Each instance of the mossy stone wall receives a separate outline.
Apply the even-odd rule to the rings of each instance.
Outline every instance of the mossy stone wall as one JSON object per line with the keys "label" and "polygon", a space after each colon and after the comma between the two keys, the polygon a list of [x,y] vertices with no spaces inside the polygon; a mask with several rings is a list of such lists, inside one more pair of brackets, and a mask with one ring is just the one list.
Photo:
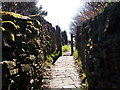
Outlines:
{"label": "mossy stone wall", "polygon": [[61,41],[56,41],[56,35],[57,29],[53,27],[52,28],[52,24],[48,22],[43,18],[40,16],[36,16],[37,18],[30,17],[24,16],[10,12],[2,12],[2,19],[1,24],[2,22],[2,27],[0,27],[0,30],[2,30],[2,73],[2,89],[5,90],[22,90],[20,89],[29,90],[37,90],[41,88],[42,84],[42,80],[45,73],[45,68],[47,67],[47,63],[51,63],[54,61],[52,60],[50,61],[45,58],[51,55],[54,55],[54,57],[58,57],[60,56],[60,52],[58,49],[57,43]]}
{"label": "mossy stone wall", "polygon": [[77,42],[77,47],[79,54],[80,57],[82,61],[83,67],[86,73],[89,85],[89,89],[93,90],[93,88],[120,88],[120,77],[119,79],[120,73],[120,2],[118,2],[109,7],[105,8],[104,12],[100,14],[92,19],[86,22],[81,26],[78,26],[77,34],[76,38]]}

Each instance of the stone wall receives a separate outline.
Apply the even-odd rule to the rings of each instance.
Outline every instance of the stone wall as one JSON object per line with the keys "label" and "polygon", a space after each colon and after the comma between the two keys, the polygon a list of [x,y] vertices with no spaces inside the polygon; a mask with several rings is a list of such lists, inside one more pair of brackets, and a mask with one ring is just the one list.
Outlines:
{"label": "stone wall", "polygon": [[78,26],[77,29],[77,34],[76,39],[77,43],[76,46],[78,50],[80,58],[81,58],[83,66],[83,68],[85,71],[89,85],[89,89],[98,88],[120,88],[120,77],[119,79],[120,73],[120,2],[118,2],[109,7],[105,8],[104,12],[86,22],[81,26]]}
{"label": "stone wall", "polygon": [[57,38],[61,38],[59,37],[57,37],[56,34],[60,35],[61,34],[56,32],[60,31],[60,27],[58,31],[56,28],[52,27],[52,25],[43,18],[40,16],[35,15],[27,17],[28,16],[24,16],[10,12],[2,12],[2,22],[1,20],[2,26],[0,28],[2,31],[2,63],[1,61],[2,67],[2,89],[5,90],[22,90],[20,89],[29,90],[36,90],[40,89],[42,85],[42,81],[43,77],[45,74],[45,68],[51,65],[56,57],[59,57],[61,52],[60,51],[60,46],[58,46],[58,42],[60,43]]}

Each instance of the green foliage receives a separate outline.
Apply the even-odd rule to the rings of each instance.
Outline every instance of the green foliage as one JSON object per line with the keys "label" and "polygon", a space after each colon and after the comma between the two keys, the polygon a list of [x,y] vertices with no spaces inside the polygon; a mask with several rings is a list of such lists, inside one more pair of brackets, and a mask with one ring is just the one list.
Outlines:
{"label": "green foliage", "polygon": [[36,14],[45,15],[46,16],[47,15],[47,11],[42,10],[42,6],[38,7],[36,6],[36,2],[2,2],[2,11],[14,12],[24,15],[32,15]]}
{"label": "green foliage", "polygon": [[47,55],[46,58],[48,62],[52,62],[53,58],[51,56]]}
{"label": "green foliage", "polygon": [[81,88],[83,89],[87,89],[88,87],[88,82],[86,78],[86,74],[84,73],[82,73],[82,80],[85,80],[84,84],[83,82]]}
{"label": "green foliage", "polygon": [[74,59],[77,60],[78,58],[78,51],[76,49],[73,54]]}
{"label": "green foliage", "polygon": [[73,55],[75,62],[77,65],[81,75],[82,86],[80,87],[83,89],[87,89],[88,87],[88,82],[86,77],[86,73],[85,75],[83,68],[82,67],[82,62],[79,57],[78,55],[78,51],[76,49],[73,54]]}
{"label": "green foliage", "polygon": [[82,69],[82,62],[79,57],[78,55],[78,51],[76,49],[73,54],[74,59],[76,64],[77,64],[80,71],[84,71]]}
{"label": "green foliage", "polygon": [[55,57],[59,56],[60,52],[56,52],[58,53],[53,53],[49,55],[46,55],[46,62],[45,62],[47,67],[51,67],[52,65],[52,63]]}
{"label": "green foliage", "polygon": [[59,56],[60,52],[60,51],[53,53],[50,55],[53,59],[58,56]]}
{"label": "green foliage", "polygon": [[62,51],[65,52],[70,51],[70,45],[66,45],[62,46]]}
{"label": "green foliage", "polygon": [[47,67],[51,67],[52,65],[52,64],[46,61],[45,63]]}

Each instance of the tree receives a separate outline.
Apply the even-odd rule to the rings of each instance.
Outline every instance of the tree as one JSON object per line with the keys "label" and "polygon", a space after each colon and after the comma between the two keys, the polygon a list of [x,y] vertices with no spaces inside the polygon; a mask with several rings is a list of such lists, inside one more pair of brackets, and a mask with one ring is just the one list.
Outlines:
{"label": "tree", "polygon": [[86,2],[84,5],[84,7],[78,11],[76,15],[73,19],[73,20],[70,25],[70,27],[71,33],[75,35],[77,30],[77,26],[80,26],[81,25],[86,21],[90,19],[103,12],[105,8],[112,5],[114,3],[112,2]]}
{"label": "tree", "polygon": [[42,10],[42,6],[40,4],[40,7],[38,7],[36,6],[36,2],[2,2],[2,11],[5,11],[18,13],[24,15],[31,15],[36,14],[45,15],[46,16],[47,15],[47,11]]}
{"label": "tree", "polygon": [[71,32],[69,33],[73,33],[71,34],[76,35],[77,27],[78,26],[82,24],[84,22],[80,20],[80,15],[78,13],[73,19],[71,23],[70,24],[70,28]]}

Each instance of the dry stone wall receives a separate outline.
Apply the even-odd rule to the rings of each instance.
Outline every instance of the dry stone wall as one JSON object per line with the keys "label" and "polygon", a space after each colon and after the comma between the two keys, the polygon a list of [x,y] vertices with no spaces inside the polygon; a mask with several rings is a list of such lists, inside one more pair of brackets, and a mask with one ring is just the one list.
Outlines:
{"label": "dry stone wall", "polygon": [[81,26],[78,26],[77,29],[77,34],[76,38],[77,42],[77,47],[79,54],[80,57],[82,61],[83,67],[87,76],[88,81],[89,85],[89,89],[92,90],[95,88],[120,88],[120,77],[119,79],[120,73],[120,2],[118,2],[109,7],[105,8],[104,12],[100,14],[92,19],[86,22]]}
{"label": "dry stone wall", "polygon": [[61,38],[56,36],[56,33],[60,35],[60,33],[57,33],[57,29],[53,27],[52,28],[52,24],[48,22],[43,18],[40,16],[36,15],[27,17],[28,16],[24,16],[10,12],[2,12],[2,20],[0,20],[2,24],[2,28],[1,26],[0,28],[2,31],[2,74],[2,89],[5,90],[22,90],[20,89],[29,90],[36,90],[40,89],[42,85],[42,81],[43,77],[45,74],[45,68],[51,64],[57,56],[58,57],[59,57],[61,52],[60,52],[58,44],[59,43],[62,41],[56,41],[57,38]]}

